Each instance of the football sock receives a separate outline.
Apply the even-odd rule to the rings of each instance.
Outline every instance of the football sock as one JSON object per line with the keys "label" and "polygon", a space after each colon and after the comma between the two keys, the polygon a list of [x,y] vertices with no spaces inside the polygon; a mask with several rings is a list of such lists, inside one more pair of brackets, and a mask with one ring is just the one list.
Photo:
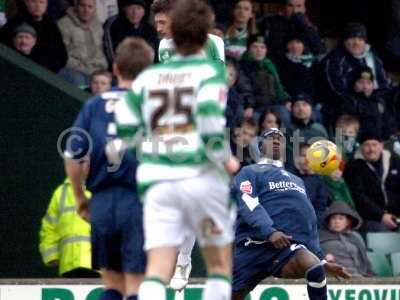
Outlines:
{"label": "football sock", "polygon": [[141,300],[166,300],[166,291],[165,284],[158,278],[154,277],[150,277],[145,279],[142,283],[139,288],[138,299]]}
{"label": "football sock", "polygon": [[127,297],[126,300],[138,300],[138,296],[136,295],[131,295]]}
{"label": "football sock", "polygon": [[123,295],[118,291],[114,289],[106,289],[100,296],[98,300],[123,300]]}
{"label": "football sock", "polygon": [[214,273],[209,275],[203,292],[202,300],[227,300],[231,299],[231,280],[227,276],[219,274]]}
{"label": "football sock", "polygon": [[327,300],[327,290],[325,273],[324,268],[321,263],[317,265],[312,267],[306,271],[307,289],[309,297],[310,300]]}
{"label": "football sock", "polygon": [[179,252],[177,260],[177,265],[181,265],[183,266],[188,264],[191,263],[191,254],[194,247],[196,238],[193,236],[190,236],[186,237],[179,250]]}

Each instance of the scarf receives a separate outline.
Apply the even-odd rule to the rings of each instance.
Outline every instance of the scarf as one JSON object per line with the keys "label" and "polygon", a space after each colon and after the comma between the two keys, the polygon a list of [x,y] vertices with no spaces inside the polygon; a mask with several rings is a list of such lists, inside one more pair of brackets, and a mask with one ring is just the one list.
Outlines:
{"label": "scarf", "polygon": [[310,68],[313,64],[315,60],[313,54],[305,54],[298,56],[296,56],[290,53],[287,53],[286,56],[291,62],[295,63],[299,63],[306,67],[306,68]]}

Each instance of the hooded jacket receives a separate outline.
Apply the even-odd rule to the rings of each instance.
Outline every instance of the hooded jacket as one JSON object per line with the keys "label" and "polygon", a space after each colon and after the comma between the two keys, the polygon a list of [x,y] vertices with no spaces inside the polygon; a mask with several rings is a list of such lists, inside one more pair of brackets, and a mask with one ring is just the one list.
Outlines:
{"label": "hooded jacket", "polygon": [[94,70],[103,69],[107,67],[107,62],[103,50],[103,28],[96,16],[92,21],[88,27],[80,21],[74,7],[70,7],[67,11],[66,15],[60,19],[58,23],[68,55],[67,67],[90,75]]}
{"label": "hooded jacket", "polygon": [[[342,265],[354,276],[372,276],[373,274],[370,263],[366,254],[366,248],[361,236],[353,230],[355,230],[359,228],[362,222],[361,218],[356,211],[352,210],[346,203],[340,201],[336,201],[329,207],[325,214],[323,227],[319,232],[321,246],[325,254],[332,254],[335,258],[335,262]],[[340,214],[350,217],[352,220],[351,228],[340,232],[329,231],[329,222],[331,215]]]}
{"label": "hooded jacket", "polygon": [[387,212],[400,216],[400,160],[396,155],[391,155],[389,151],[383,150],[382,154],[383,174],[381,179],[372,165],[366,161],[360,150],[355,153],[355,159],[347,164],[344,173],[344,177],[351,191],[357,210],[365,220],[372,220],[380,222],[384,213]]}

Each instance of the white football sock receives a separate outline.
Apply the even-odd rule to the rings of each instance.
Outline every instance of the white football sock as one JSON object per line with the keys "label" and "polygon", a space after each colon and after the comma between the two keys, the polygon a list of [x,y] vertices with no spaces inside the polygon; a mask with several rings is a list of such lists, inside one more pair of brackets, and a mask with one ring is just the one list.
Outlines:
{"label": "white football sock", "polygon": [[195,236],[190,236],[186,237],[179,250],[179,252],[177,260],[177,265],[181,265],[183,266],[188,264],[191,263],[191,254],[195,244],[196,239]]}
{"label": "white football sock", "polygon": [[160,279],[153,277],[149,278],[146,278],[142,283],[139,288],[138,296],[138,300],[166,300],[166,290],[165,285]]}
{"label": "white football sock", "polygon": [[203,291],[203,293],[202,300],[230,300],[231,298],[231,282],[229,278],[223,275],[215,274],[210,274],[206,282],[206,285]]}

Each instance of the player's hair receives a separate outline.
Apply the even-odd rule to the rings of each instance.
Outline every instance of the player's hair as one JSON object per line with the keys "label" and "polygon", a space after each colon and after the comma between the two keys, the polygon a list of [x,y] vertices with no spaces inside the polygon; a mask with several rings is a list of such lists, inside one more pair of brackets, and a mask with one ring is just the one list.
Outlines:
{"label": "player's hair", "polygon": [[[257,27],[255,16],[254,16],[250,18],[247,25],[248,35],[249,36],[257,34],[259,31]],[[231,19],[232,18],[230,23],[226,31],[226,35],[228,38],[232,38],[235,37],[236,27],[235,29],[234,23],[233,10]],[[240,2],[249,2],[251,5],[254,13],[254,6],[252,0],[240,0],[235,3],[235,7]]]}
{"label": "player's hair", "polygon": [[151,6],[151,10],[154,15],[158,13],[169,13],[172,11],[174,0],[155,0]]}
{"label": "player's hair", "polygon": [[90,82],[92,82],[96,76],[103,76],[107,77],[110,81],[111,83],[112,79],[112,74],[108,71],[104,69],[100,69],[98,70],[97,70],[91,73],[90,78]]}
{"label": "player's hair", "polygon": [[344,114],[345,115],[340,116],[337,121],[336,123],[336,127],[338,128],[342,128],[353,125],[354,127],[355,125],[358,129],[360,128],[360,124],[359,120],[356,116]]}
{"label": "player's hair", "polygon": [[207,4],[200,0],[179,0],[175,2],[173,10],[171,12],[171,17],[172,21],[171,26],[171,30],[174,42],[179,53],[184,55],[188,55],[196,53],[200,49],[204,47],[208,37],[208,32],[212,25],[212,10]]}
{"label": "player's hair", "polygon": [[146,41],[141,38],[132,37],[128,37],[123,40],[117,47],[114,62],[120,74],[123,78],[127,80],[131,80],[135,79],[138,74],[144,69],[152,63],[154,59],[154,50],[150,47]]}

